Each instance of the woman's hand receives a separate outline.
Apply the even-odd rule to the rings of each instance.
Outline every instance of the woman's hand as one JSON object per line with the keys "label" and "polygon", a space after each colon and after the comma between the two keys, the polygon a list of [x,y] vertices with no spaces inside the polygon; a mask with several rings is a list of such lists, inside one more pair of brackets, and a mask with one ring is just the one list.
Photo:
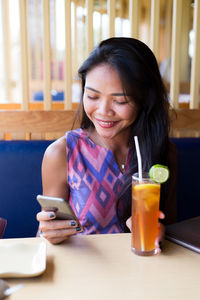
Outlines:
{"label": "woman's hand", "polygon": [[56,214],[52,211],[53,212],[47,211],[42,211],[37,214],[37,219],[39,222],[39,228],[38,235],[43,237],[47,239],[50,243],[55,244],[61,243],[62,242],[71,236],[79,232],[81,232],[82,228],[80,228],[75,220],[55,220],[56,216]]}
{"label": "woman's hand", "polygon": [[[164,234],[165,230],[163,229],[165,229],[164,225],[159,222],[158,224],[159,230],[158,237],[156,239],[155,243],[157,251],[157,253],[160,253],[161,251],[161,247],[162,241],[164,238]],[[132,217],[131,217],[126,221],[126,225],[130,230],[131,232],[132,230]],[[164,219],[165,217],[164,213],[160,211],[159,212],[159,219]]]}
{"label": "woman's hand", "polygon": [[[162,242],[164,238],[165,228],[165,226],[161,223],[159,221],[158,225],[159,229],[158,237],[156,239],[155,243],[157,251],[157,253],[160,253],[162,249]],[[164,219],[165,217],[164,213],[160,211],[159,212],[159,219]]]}

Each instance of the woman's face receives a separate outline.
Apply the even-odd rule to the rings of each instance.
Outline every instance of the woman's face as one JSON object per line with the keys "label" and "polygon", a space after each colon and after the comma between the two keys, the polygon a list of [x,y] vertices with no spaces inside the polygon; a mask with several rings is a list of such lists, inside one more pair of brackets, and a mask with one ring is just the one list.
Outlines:
{"label": "woman's face", "polygon": [[97,132],[101,137],[106,138],[113,138],[119,135],[123,135],[125,133],[129,133],[130,126],[135,120],[137,116],[138,110],[136,104],[127,96],[124,93],[120,79],[118,74],[116,70],[107,64],[102,64],[97,66],[87,73],[83,98],[83,103],[85,111],[88,117],[94,125]]}

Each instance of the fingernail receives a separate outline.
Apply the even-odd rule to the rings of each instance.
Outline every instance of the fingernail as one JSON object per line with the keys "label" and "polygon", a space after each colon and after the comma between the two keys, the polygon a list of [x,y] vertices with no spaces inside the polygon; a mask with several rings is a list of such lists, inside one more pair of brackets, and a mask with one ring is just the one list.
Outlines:
{"label": "fingernail", "polygon": [[81,231],[81,227],[77,227],[76,230],[77,232]]}
{"label": "fingernail", "polygon": [[49,216],[51,218],[53,218],[55,216],[54,213],[50,213]]}
{"label": "fingernail", "polygon": [[73,226],[77,225],[76,224],[76,222],[75,221],[71,221],[70,225]]}

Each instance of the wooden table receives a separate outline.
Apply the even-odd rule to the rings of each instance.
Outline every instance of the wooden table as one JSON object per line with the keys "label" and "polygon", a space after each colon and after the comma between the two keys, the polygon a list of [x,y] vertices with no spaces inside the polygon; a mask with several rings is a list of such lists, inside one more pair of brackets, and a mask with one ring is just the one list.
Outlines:
{"label": "wooden table", "polygon": [[[130,248],[131,238],[130,234],[108,234],[104,235],[74,236],[67,242],[60,245],[52,245],[47,242],[47,267],[45,272],[40,276],[33,278],[29,278],[7,279],[11,287],[17,283],[24,283],[24,287],[13,294],[9,299],[14,300],[38,300],[42,299],[51,300],[63,299],[76,300],[89,299],[96,300],[105,300],[109,299],[118,300],[138,300],[142,299],[149,300],[177,300],[200,299],[200,255],[175,244],[165,241],[163,252],[159,255],[152,257],[140,257],[134,254]],[[31,244],[33,239],[29,239]]]}

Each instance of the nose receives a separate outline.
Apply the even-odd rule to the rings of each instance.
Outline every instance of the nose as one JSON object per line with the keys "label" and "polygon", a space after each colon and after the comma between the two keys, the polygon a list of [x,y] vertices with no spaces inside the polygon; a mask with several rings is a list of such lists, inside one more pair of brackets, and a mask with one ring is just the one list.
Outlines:
{"label": "nose", "polygon": [[114,113],[113,108],[112,110],[112,105],[111,101],[110,101],[107,99],[102,99],[99,104],[98,111],[99,114],[104,115],[112,116]]}

